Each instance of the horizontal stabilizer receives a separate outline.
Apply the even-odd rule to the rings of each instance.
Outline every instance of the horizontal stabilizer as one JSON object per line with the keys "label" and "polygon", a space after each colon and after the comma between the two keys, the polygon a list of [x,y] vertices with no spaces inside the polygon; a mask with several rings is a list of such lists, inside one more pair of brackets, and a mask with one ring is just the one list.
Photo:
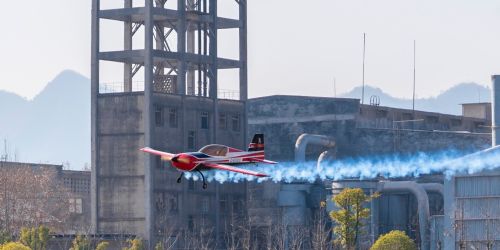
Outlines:
{"label": "horizontal stabilizer", "polygon": [[204,162],[206,163],[201,163],[205,166],[212,168],[229,171],[240,173],[244,174],[251,175],[259,177],[268,177],[268,175],[261,173],[249,170],[238,168],[231,166],[222,164],[208,163]]}
{"label": "horizontal stabilizer", "polygon": [[277,162],[272,161],[264,159],[254,158],[247,158],[250,160],[256,162],[260,162],[268,164],[277,164]]}

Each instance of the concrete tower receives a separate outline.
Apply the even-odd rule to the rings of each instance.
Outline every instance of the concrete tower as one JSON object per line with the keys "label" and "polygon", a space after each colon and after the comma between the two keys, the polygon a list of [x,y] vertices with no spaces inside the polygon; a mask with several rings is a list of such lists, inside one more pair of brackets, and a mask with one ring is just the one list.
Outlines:
{"label": "concrete tower", "polygon": [[[224,4],[236,4],[239,11],[239,19],[224,18],[217,16],[217,0],[148,0],[140,1],[124,0],[123,5],[109,9],[101,9],[100,0],[92,0],[91,86],[92,140],[92,224],[96,233],[130,233],[147,239],[150,248],[164,236],[168,228],[180,234],[194,224],[204,223],[214,226],[217,237],[223,229],[218,225],[224,216],[221,212],[227,204],[234,204],[245,199],[245,184],[217,185],[212,182],[207,190],[201,190],[201,183],[185,181],[181,185],[174,182],[179,175],[169,165],[152,156],[144,154],[137,149],[148,146],[171,152],[195,151],[205,144],[218,143],[236,147],[245,147],[247,124],[246,106],[247,88],[246,0],[229,1]],[[104,22],[120,22],[125,36],[114,39],[123,39],[123,49],[110,51],[100,51],[101,34],[100,24]],[[218,95],[218,69],[239,69],[239,83],[235,87],[240,93],[230,99]],[[104,72],[102,68],[103,61],[122,64],[123,74],[116,74],[122,85],[110,87],[99,79]],[[218,57],[218,43],[239,43],[239,59],[227,59]],[[240,41],[218,41],[219,29],[235,29]]]}

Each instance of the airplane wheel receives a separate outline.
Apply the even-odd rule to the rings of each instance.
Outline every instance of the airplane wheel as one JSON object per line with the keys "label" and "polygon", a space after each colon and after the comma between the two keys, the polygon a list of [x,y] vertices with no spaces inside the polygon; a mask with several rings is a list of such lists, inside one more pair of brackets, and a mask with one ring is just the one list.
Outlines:
{"label": "airplane wheel", "polygon": [[177,183],[181,183],[181,178],[178,178],[177,181]]}
{"label": "airplane wheel", "polygon": [[203,189],[206,189],[208,185],[205,183],[203,183]]}

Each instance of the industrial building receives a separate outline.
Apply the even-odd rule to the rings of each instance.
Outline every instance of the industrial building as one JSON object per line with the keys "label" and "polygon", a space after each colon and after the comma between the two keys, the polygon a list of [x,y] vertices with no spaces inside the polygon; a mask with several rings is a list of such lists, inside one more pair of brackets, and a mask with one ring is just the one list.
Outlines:
{"label": "industrial building", "polygon": [[[443,219],[443,233],[444,249],[500,249],[500,173],[499,168],[494,168],[474,173],[460,173],[447,180],[444,181],[445,215]],[[500,136],[500,76],[495,74],[492,78],[492,100],[491,111],[492,122],[491,126],[492,134],[492,139],[491,148],[477,152],[475,154],[464,156],[461,160],[465,162],[472,161],[471,157],[485,157],[499,154]],[[500,167],[500,161],[497,166]]]}
{"label": "industrial building", "polygon": [[[199,182],[185,181],[181,184],[175,183],[179,173],[158,158],[143,154],[139,149],[146,146],[169,152],[195,151],[207,144],[218,143],[238,148],[246,148],[247,133],[246,122],[247,78],[246,1],[235,1],[234,5],[239,11],[239,17],[234,19],[217,16],[217,0],[186,1],[146,0],[142,3],[130,0],[123,1],[124,5],[106,9],[101,8],[101,0],[92,0],[91,108],[92,124],[92,226],[96,234],[113,233],[129,233],[145,239],[150,250],[159,241],[167,240],[173,234],[184,235],[200,227],[214,228],[213,238],[218,239],[224,229],[220,223],[228,211],[239,210],[244,207],[246,183],[222,185],[214,183],[203,191]],[[108,51],[102,50],[100,25],[105,22],[119,23],[124,32],[123,46],[117,45],[120,49]],[[124,82],[117,88],[110,88],[99,78],[103,64],[113,62],[123,68],[123,75],[117,75]],[[237,70],[240,81],[234,84],[237,95],[228,95],[218,87],[218,74],[224,70]],[[229,43],[239,44],[238,58],[220,58],[216,47]],[[238,34],[233,42],[219,39],[217,32],[222,29],[233,30]],[[186,240],[179,240],[178,246],[190,243]],[[133,85],[139,79],[140,86]]]}
{"label": "industrial building", "polygon": [[[467,182],[474,181],[481,176],[458,176],[448,181],[441,174],[397,179],[380,178],[366,181],[353,180],[282,183],[266,182],[210,183],[208,190],[202,190],[200,181],[184,180],[181,184],[175,183],[179,173],[159,158],[144,154],[137,149],[147,146],[170,152],[195,151],[206,144],[217,143],[244,149],[249,137],[255,133],[265,133],[266,158],[286,162],[317,161],[319,165],[326,160],[375,155],[406,154],[453,149],[472,152],[488,148],[491,143],[490,131],[492,107],[487,103],[463,104],[463,115],[459,116],[380,106],[378,102],[363,106],[358,99],[296,96],[271,96],[248,99],[247,69],[246,0],[234,1],[240,15],[235,19],[217,16],[217,0],[185,1],[145,0],[143,5],[131,0],[124,0],[122,6],[102,8],[99,0],[92,0],[91,108],[92,148],[92,228],[96,235],[111,234],[137,236],[145,239],[150,249],[156,242],[192,232],[197,228],[215,228],[207,236],[222,249],[224,245],[222,239],[232,212],[248,215],[251,230],[264,230],[273,225],[307,227],[318,212],[320,203],[345,187],[362,187],[367,193],[382,192],[382,197],[371,203],[372,215],[363,247],[367,247],[381,234],[394,229],[404,230],[424,249],[453,249],[462,242],[476,240],[469,229],[458,237],[454,230],[456,224],[466,225],[470,221],[492,221],[485,218],[449,217],[448,212],[464,199],[495,199],[492,183],[486,192],[470,197],[457,191]],[[104,22],[118,22],[124,33],[123,42],[116,50],[102,50],[100,25]],[[104,63],[119,64],[124,73],[119,75],[120,84],[112,86],[100,80]],[[237,70],[239,79],[230,95],[220,88],[218,74],[224,69]],[[239,43],[238,58],[220,58],[216,46],[229,42]],[[220,29],[236,30],[238,39],[234,41],[221,41],[217,34]],[[252,232],[252,244],[262,246],[258,239],[267,237]],[[187,238],[179,239],[176,248],[189,247]],[[486,179],[489,184],[497,179]]]}
{"label": "industrial building", "polygon": [[[320,164],[330,159],[378,155],[409,154],[419,152],[434,152],[452,149],[474,152],[489,147],[490,141],[489,125],[492,121],[485,113],[488,109],[476,109],[477,105],[488,107],[488,104],[463,105],[464,112],[468,117],[392,108],[375,105],[361,105],[357,99],[328,98],[296,96],[269,96],[249,100],[249,134],[258,131],[266,134],[266,157],[285,162],[316,161]],[[372,214],[365,238],[359,240],[364,244],[361,249],[368,249],[379,235],[395,229],[403,230],[424,249],[434,246],[442,245],[442,220],[444,211],[443,190],[444,177],[439,174],[426,176],[395,179],[380,178],[373,180],[316,181],[315,183],[249,183],[248,212],[254,219],[255,226],[265,227],[277,222],[299,227],[309,225],[313,214],[318,212],[321,200],[330,199],[332,190],[334,195],[346,187],[361,187],[368,193],[381,192],[383,196],[371,202]],[[335,209],[330,202],[328,210]],[[472,105],[475,109],[469,110]]]}

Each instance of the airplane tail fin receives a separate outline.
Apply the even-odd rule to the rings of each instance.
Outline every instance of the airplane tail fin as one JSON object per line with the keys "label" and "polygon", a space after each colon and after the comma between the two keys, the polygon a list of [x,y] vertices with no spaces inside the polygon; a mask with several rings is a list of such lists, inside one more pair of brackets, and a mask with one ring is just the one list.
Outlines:
{"label": "airplane tail fin", "polygon": [[264,134],[255,134],[251,142],[248,147],[248,151],[264,151]]}

